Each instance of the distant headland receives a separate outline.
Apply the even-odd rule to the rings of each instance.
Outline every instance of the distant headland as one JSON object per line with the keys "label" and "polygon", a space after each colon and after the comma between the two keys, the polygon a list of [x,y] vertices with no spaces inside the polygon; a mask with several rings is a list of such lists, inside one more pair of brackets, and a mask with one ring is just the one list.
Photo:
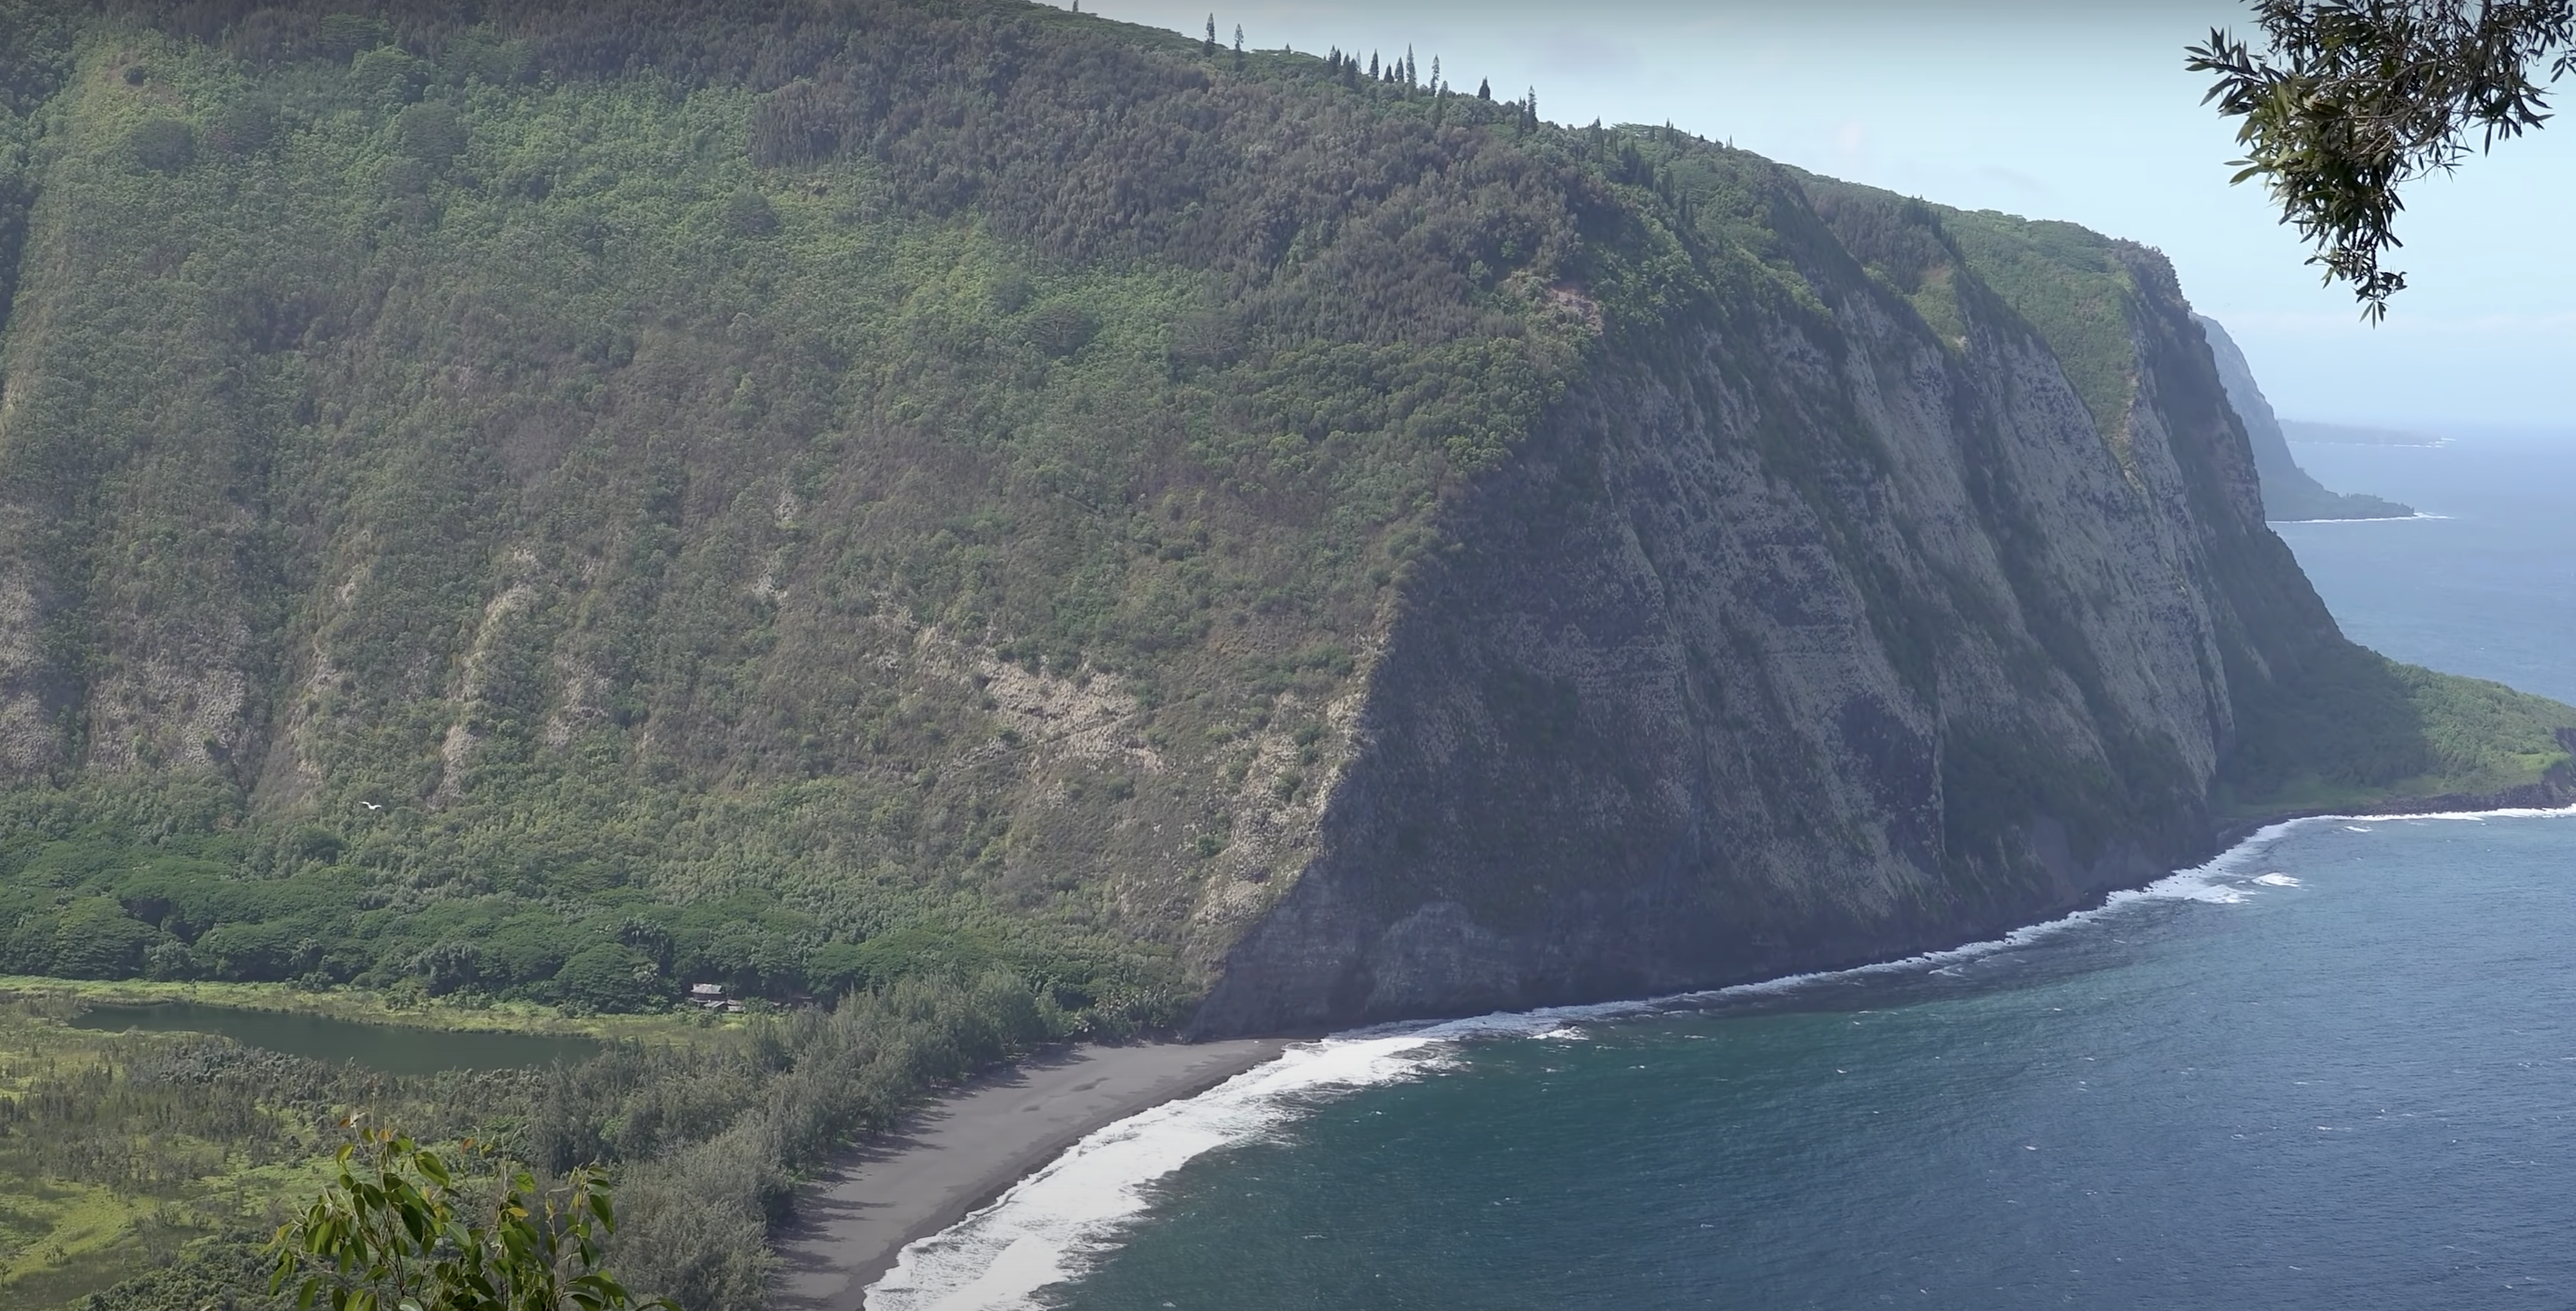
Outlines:
{"label": "distant headland", "polygon": [[2267,521],[2410,518],[2417,513],[2412,507],[2372,495],[2329,491],[2299,465],[2288,447],[2295,428],[2324,425],[2298,425],[2278,418],[2253,376],[2242,351],[2219,323],[2194,313],[2210,349],[2217,374],[2231,406],[2242,423],[2259,481]]}

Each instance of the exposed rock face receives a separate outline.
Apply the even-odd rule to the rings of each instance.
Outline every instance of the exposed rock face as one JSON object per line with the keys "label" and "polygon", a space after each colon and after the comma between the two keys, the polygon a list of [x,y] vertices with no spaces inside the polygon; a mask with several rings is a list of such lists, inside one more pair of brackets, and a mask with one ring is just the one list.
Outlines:
{"label": "exposed rock face", "polygon": [[[447,987],[449,951],[486,944],[475,987],[546,1001],[585,954],[638,1005],[714,973],[780,998],[989,963],[1018,968],[1096,1019],[1229,1033],[1676,990],[1960,942],[2144,881],[2207,850],[2213,821],[2434,776],[2421,681],[2345,644],[2265,520],[2258,448],[2162,258],[2066,225],[1936,211],[1665,130],[1542,127],[1517,106],[1368,82],[1298,55],[1211,62],[1195,41],[1005,0],[774,8],[534,7],[495,30],[457,14],[354,27],[316,10],[210,42],[198,18],[60,46],[0,137],[0,804],[207,853],[193,879],[306,881],[164,933],[206,977]],[[2558,718],[2451,688],[2447,701],[2521,733],[2441,792],[2529,782]],[[9,879],[31,956],[52,969],[59,884]],[[208,143],[187,162],[142,148],[177,131]]]}
{"label": "exposed rock face", "polygon": [[1412,594],[1373,676],[1351,766],[1322,819],[1321,852],[1274,912],[1235,948],[1198,1021],[1203,1033],[1282,1029],[1677,991],[1950,945],[2071,908],[2205,855],[2212,828],[2202,797],[2231,732],[2235,702],[2338,636],[2262,513],[2253,463],[2203,342],[2160,256],[2131,247],[2136,390],[2124,442],[2103,441],[2051,355],[1988,299],[1966,295],[1967,343],[1949,350],[1869,282],[1810,272],[1831,315],[1741,314],[1648,352],[1612,348],[1525,456],[1458,510],[1459,549]]}
{"label": "exposed rock face", "polygon": [[2283,427],[2257,383],[2242,352],[2217,322],[2196,314],[2192,318],[2204,330],[2230,403],[2242,419],[2260,477],[2268,517],[2274,520],[2404,518],[2416,513],[2411,507],[2366,494],[2338,494],[2327,489],[2295,462]]}

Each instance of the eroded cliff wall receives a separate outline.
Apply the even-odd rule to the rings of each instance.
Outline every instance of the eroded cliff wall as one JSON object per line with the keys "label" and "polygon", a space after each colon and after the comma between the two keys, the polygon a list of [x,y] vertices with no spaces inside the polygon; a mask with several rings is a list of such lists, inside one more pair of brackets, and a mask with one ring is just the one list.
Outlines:
{"label": "eroded cliff wall", "polygon": [[[1360,714],[1355,759],[1325,809],[1320,856],[1231,957],[1199,1020],[1205,1032],[1291,1028],[1669,992],[1952,945],[2070,908],[2205,855],[2212,831],[2204,795],[2231,738],[2237,702],[2341,639],[2285,548],[2266,528],[2247,445],[2167,265],[2150,250],[2096,240],[2121,285],[2131,393],[2119,430],[2104,435],[2042,338],[1988,290],[1922,207],[1844,193],[1832,198],[1846,246],[1818,233],[1792,259],[1814,303],[1749,295],[1659,333],[1614,340],[1517,461],[1456,508],[1457,548],[1407,595]],[[1948,341],[1901,291],[1946,283]],[[1913,254],[1894,279],[1848,252]]]}
{"label": "eroded cliff wall", "polygon": [[2162,260],[2072,226],[1946,211],[1810,176],[1668,129],[1551,126],[1533,112],[1286,52],[1235,52],[1019,0],[497,5],[472,12],[319,0],[158,10],[30,1],[0,38],[0,972],[310,983],[620,1009],[667,1006],[700,981],[781,1000],[1000,966],[1041,982],[1078,1025],[1239,1031],[1666,990],[1958,941],[2145,879],[2204,848],[2215,816],[2536,783],[2576,714],[2390,667],[2343,642],[2262,517],[2244,437]]}

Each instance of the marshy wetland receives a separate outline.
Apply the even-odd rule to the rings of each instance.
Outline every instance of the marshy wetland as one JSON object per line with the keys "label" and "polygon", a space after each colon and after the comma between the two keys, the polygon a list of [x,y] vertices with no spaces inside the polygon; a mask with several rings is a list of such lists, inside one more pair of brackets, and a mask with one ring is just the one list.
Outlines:
{"label": "marshy wetland", "polygon": [[188,989],[30,982],[0,989],[0,1309],[49,1308],[135,1272],[175,1261],[194,1240],[225,1235],[252,1236],[272,1228],[286,1203],[312,1190],[350,1115],[402,1126],[426,1137],[488,1136],[520,1119],[547,1070],[597,1057],[613,1037],[667,1043],[714,1036],[685,1017],[628,1017],[583,1028],[539,1015],[437,1008],[403,1017],[372,998],[271,989]]}

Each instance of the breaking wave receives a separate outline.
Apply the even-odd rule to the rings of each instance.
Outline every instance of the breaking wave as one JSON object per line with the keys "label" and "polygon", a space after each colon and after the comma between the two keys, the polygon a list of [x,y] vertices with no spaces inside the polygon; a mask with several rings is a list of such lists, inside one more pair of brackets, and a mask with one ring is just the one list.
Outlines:
{"label": "breaking wave", "polygon": [[[2266,826],[2206,864],[2173,873],[2142,888],[2111,893],[2102,905],[1969,945],[1841,970],[1823,971],[1661,998],[1501,1013],[1450,1021],[1376,1026],[1292,1046],[1278,1058],[1195,1097],[1163,1104],[1098,1130],[958,1225],[905,1247],[895,1268],[866,1291],[865,1311],[1020,1311],[1039,1307],[1039,1291],[1076,1277],[1118,1245],[1124,1232],[1151,1204],[1156,1183],[1207,1152],[1260,1140],[1323,1102],[1363,1088],[1424,1077],[1450,1064],[1463,1043],[1520,1038],[1581,1039],[1583,1023],[1698,1011],[1740,1000],[1788,995],[1820,985],[1891,974],[1953,973],[1959,965],[2070,932],[2146,902],[2185,900],[2224,905],[2243,902],[2263,889],[2299,887],[2299,880],[2276,872],[2244,873],[2277,840],[2301,825],[2350,817],[2318,816]],[[2375,822],[2576,816],[2573,808],[2369,817]]]}

